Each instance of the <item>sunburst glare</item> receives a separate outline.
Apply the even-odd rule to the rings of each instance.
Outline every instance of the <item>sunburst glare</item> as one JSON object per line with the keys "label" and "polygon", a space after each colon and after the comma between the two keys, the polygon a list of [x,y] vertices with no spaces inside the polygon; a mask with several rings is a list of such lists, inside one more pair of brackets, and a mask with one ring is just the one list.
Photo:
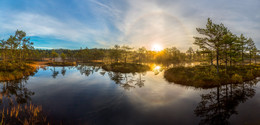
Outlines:
{"label": "sunburst glare", "polygon": [[153,44],[152,46],[152,50],[154,51],[158,51],[156,52],[161,51],[163,50],[163,47],[161,45],[157,44]]}

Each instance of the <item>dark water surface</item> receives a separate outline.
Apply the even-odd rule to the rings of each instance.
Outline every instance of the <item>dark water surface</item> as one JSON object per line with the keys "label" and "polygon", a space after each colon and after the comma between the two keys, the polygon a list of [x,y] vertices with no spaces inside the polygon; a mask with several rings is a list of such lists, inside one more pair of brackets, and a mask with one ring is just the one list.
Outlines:
{"label": "dark water surface", "polygon": [[[260,124],[260,87],[257,80],[238,85],[229,85],[211,89],[202,89],[184,86],[172,83],[168,83],[163,76],[163,72],[157,72],[149,71],[145,73],[117,73],[104,71],[101,67],[85,66],[78,66],[76,67],[49,67],[39,69],[37,73],[26,80],[21,81],[21,86],[19,85],[17,90],[12,88],[10,95],[14,97],[18,93],[22,93],[21,98],[19,102],[24,102],[29,101],[34,104],[42,106],[43,111],[47,114],[48,121],[53,124],[84,124],[138,125],[170,125],[174,124],[179,125],[210,124]],[[1,92],[6,91],[6,83],[0,83]],[[2,99],[7,95],[2,94]]]}

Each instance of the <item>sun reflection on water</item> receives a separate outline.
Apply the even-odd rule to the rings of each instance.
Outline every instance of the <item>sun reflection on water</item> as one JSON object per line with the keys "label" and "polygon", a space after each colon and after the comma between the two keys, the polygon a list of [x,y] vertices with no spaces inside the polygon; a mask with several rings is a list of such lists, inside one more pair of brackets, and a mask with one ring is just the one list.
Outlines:
{"label": "sun reflection on water", "polygon": [[153,69],[154,74],[157,75],[164,70],[163,69],[162,67],[158,65],[154,65],[152,69]]}
{"label": "sun reflection on water", "polygon": [[160,70],[161,68],[161,66],[157,66],[153,69],[156,70]]}

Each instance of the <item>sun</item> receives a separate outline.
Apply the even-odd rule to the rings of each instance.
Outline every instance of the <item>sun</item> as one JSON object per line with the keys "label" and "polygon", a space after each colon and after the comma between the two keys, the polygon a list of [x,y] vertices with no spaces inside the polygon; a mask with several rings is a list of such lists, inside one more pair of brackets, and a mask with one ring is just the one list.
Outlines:
{"label": "sun", "polygon": [[163,50],[163,47],[161,45],[157,44],[153,44],[152,47],[152,51],[158,51],[156,52]]}

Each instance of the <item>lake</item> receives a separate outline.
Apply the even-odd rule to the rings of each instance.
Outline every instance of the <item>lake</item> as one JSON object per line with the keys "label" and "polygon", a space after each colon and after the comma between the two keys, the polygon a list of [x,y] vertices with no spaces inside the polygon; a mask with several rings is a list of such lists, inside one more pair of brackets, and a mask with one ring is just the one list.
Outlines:
{"label": "lake", "polygon": [[47,115],[48,121],[52,124],[90,124],[99,125],[103,124],[120,125],[170,125],[174,124],[179,125],[210,124],[232,124],[236,125],[243,124],[260,124],[260,87],[258,83],[258,79],[243,84],[233,85],[226,85],[210,89],[206,89],[190,87],[167,82],[164,78],[163,71],[159,70],[158,65],[155,70],[142,73],[119,73],[104,71],[101,67],[95,66],[89,66],[79,65],[75,67],[49,67],[39,68],[38,72],[31,76],[25,79],[17,81],[3,82],[0,84],[1,90],[1,108],[8,106],[5,100],[8,96],[15,99],[19,103],[31,103],[42,107],[43,112]]}

